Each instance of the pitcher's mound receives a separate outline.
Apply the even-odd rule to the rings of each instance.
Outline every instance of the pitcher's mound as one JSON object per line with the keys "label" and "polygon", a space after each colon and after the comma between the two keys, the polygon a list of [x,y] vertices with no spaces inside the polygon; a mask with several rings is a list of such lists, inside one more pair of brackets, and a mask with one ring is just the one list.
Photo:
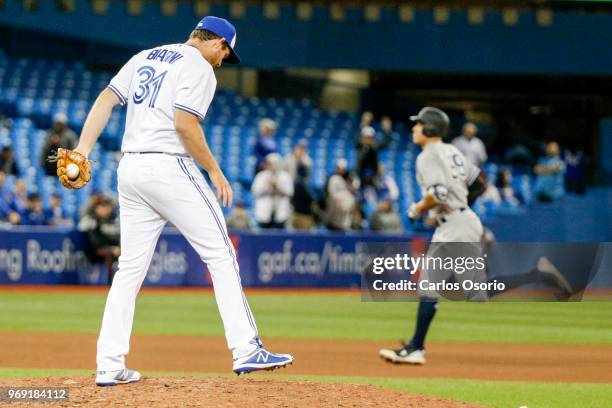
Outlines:
{"label": "pitcher's mound", "polygon": [[[0,381],[0,386],[23,387],[69,387],[69,400],[62,403],[54,403],[52,407],[105,407],[119,405],[133,407],[232,407],[240,406],[251,407],[368,407],[437,408],[476,407],[476,405],[430,397],[410,394],[367,385],[334,384],[305,381],[280,381],[269,379],[243,378],[145,378],[137,383],[107,387],[98,387],[94,385],[93,378],[48,378],[4,380]],[[38,402],[31,405],[39,406]]]}

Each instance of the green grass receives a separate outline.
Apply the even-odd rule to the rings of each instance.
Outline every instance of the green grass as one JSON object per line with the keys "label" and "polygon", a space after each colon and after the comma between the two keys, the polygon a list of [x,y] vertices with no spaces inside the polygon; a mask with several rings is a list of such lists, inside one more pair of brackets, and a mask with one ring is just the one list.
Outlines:
{"label": "green grass", "polygon": [[[435,341],[515,343],[586,344],[612,344],[612,302],[575,302],[565,303],[543,302],[493,302],[482,304],[458,302],[442,302],[428,339]],[[358,294],[316,294],[302,295],[253,293],[248,297],[263,337],[298,338],[395,340],[401,337],[408,337],[413,328],[416,306],[415,302],[363,303]],[[105,298],[103,293],[12,293],[0,293],[0,331],[30,331],[95,333],[99,330]],[[144,293],[139,296],[134,329],[135,334],[224,335],[213,294],[172,294]]]}
{"label": "green grass", "polygon": [[[517,408],[521,406],[532,408],[593,408],[608,407],[612,405],[612,386],[604,384],[568,383],[512,382],[471,380],[443,379],[398,379],[386,378],[288,375],[266,374],[252,378],[271,378],[285,380],[307,380],[321,382],[367,384],[413,393],[482,404],[486,406],[504,408]],[[92,376],[91,371],[77,370],[0,368],[0,378],[27,378],[57,376]],[[222,375],[214,373],[144,372],[144,376],[155,376],[230,377],[230,375]]]}
{"label": "green grass", "polygon": [[31,378],[56,377],[93,376],[92,370],[64,369],[49,369],[27,368],[0,368],[0,378],[5,379],[20,379]]}
{"label": "green grass", "polygon": [[[612,302],[553,303],[495,302],[481,304],[457,302],[442,302],[428,339],[436,341],[507,343],[612,344]],[[413,327],[416,302],[364,303],[358,294],[339,293],[299,295],[266,293],[253,293],[248,296],[263,337],[296,338],[395,340],[408,337]],[[305,379],[314,381],[370,384],[408,392],[483,404],[494,407],[612,407],[612,386],[603,384],[577,384],[487,381],[448,379],[405,379],[350,377],[269,375],[273,378],[292,380]],[[29,331],[98,333],[105,300],[105,293],[0,293],[0,331]],[[144,334],[224,335],[213,294],[208,293],[186,293],[166,294],[145,292],[139,296],[134,332]],[[0,378],[14,378],[60,376],[92,376],[87,370],[0,368]],[[165,373],[145,372],[149,376],[172,375],[205,376],[220,376],[214,373]]]}

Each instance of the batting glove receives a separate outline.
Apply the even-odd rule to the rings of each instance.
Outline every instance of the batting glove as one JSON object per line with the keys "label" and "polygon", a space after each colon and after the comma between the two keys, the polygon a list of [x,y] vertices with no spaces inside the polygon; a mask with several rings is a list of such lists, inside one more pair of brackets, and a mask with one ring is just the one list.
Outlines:
{"label": "batting glove", "polygon": [[417,205],[416,203],[412,203],[410,207],[408,211],[407,210],[407,215],[410,220],[414,222],[420,219],[421,215],[418,211],[417,209]]}

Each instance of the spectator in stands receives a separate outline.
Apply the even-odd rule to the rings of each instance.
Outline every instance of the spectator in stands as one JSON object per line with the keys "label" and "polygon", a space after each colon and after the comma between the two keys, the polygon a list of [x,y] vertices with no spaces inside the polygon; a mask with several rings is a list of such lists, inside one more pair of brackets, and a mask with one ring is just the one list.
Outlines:
{"label": "spectator in stands", "polygon": [[370,229],[374,231],[387,232],[403,232],[403,227],[401,219],[397,211],[393,207],[393,202],[389,196],[382,198],[379,202],[378,208],[373,212],[370,218]]}
{"label": "spectator in stands", "polygon": [[310,170],[305,164],[299,164],[297,168],[297,173],[294,184],[294,194],[291,201],[293,208],[292,227],[297,230],[310,230],[316,227],[315,215],[317,205],[312,191],[309,186],[309,176]]}
{"label": "spectator in stands", "polygon": [[252,192],[255,198],[255,219],[261,228],[284,228],[291,214],[290,200],[294,192],[293,187],[293,180],[290,174],[282,168],[282,157],[277,153],[270,153],[266,158],[264,168],[256,175],[252,185]]}
{"label": "spectator in stands", "polygon": [[79,226],[79,230],[86,233],[86,252],[88,259],[92,262],[104,262],[108,271],[108,282],[111,283],[113,276],[113,265],[117,260],[120,254],[120,247],[119,224],[114,214],[114,202],[111,198],[102,197],[93,208],[93,216],[86,214],[80,221]]}
{"label": "spectator in stands", "polygon": [[10,209],[19,215],[20,219],[23,219],[26,214],[28,207],[28,203],[27,190],[25,182],[23,179],[17,179],[15,183],[13,192],[10,196]]}
{"label": "spectator in stands", "polygon": [[378,208],[380,199],[385,198],[389,198],[393,202],[397,200],[399,196],[399,189],[394,179],[386,173],[386,170],[383,164],[380,164],[378,174],[372,185],[368,185],[360,190],[360,202],[364,211],[366,216],[370,216],[373,211]]}
{"label": "spectator in stands", "polygon": [[0,218],[3,222],[7,222],[14,225],[19,223],[21,219],[20,215],[12,209],[13,196],[13,192],[9,190],[6,186],[6,176],[4,172],[0,171]]}
{"label": "spectator in stands", "polygon": [[91,194],[88,202],[81,207],[79,214],[79,218],[81,219],[88,215],[92,217],[95,215],[94,209],[99,202],[101,202],[104,197],[101,191],[97,190],[93,190]]}
{"label": "spectator in stands", "polygon": [[511,206],[517,206],[521,203],[519,199],[512,184],[512,174],[511,170],[507,168],[503,168],[498,171],[496,177],[496,181],[495,186],[498,190],[501,201],[506,203]]}
{"label": "spectator in stands", "polygon": [[506,151],[504,155],[504,161],[513,167],[513,169],[522,173],[530,173],[536,162],[535,156],[530,149],[527,144],[531,140],[528,138],[522,138],[526,143],[517,143],[513,145],[508,149]]}
{"label": "spectator in stands", "polygon": [[339,159],[336,164],[336,169],[335,174],[330,177],[327,184],[326,217],[326,225],[329,229],[336,230],[347,230],[351,228],[353,214],[357,204],[353,182],[350,174],[347,168],[347,161],[344,159]]}
{"label": "spectator in stands", "polygon": [[227,218],[226,224],[228,229],[243,230],[249,230],[252,228],[251,221],[244,203],[243,201],[236,202],[232,211]]}
{"label": "spectator in stands", "polygon": [[12,125],[13,125],[13,121],[12,119],[7,117],[1,110],[0,112],[0,130],[5,129],[11,129]]}
{"label": "spectator in stands", "polygon": [[259,130],[259,136],[253,150],[256,160],[256,167],[255,172],[257,173],[263,170],[265,165],[265,160],[268,155],[272,153],[278,153],[278,148],[273,137],[277,129],[277,123],[269,118],[260,119],[258,126]]}
{"label": "spectator in stands", "polygon": [[392,121],[390,117],[385,115],[386,116],[382,116],[381,121],[381,127],[386,137],[391,138],[392,136],[393,129],[393,125]]}
{"label": "spectator in stands", "polygon": [[303,166],[308,175],[310,174],[312,167],[312,160],[308,154],[308,143],[305,139],[301,139],[294,147],[293,152],[287,155],[284,159],[283,166],[286,171],[291,175],[294,180],[297,178],[297,171],[299,166]]}
{"label": "spectator in stands", "polygon": [[2,171],[6,174],[19,176],[19,172],[16,163],[16,159],[14,155],[10,146],[5,146],[2,150],[0,157],[0,171]]}
{"label": "spectator in stands", "polygon": [[12,225],[19,225],[21,222],[21,216],[17,212],[10,210],[9,210],[8,214],[6,217],[6,222],[7,222]]}
{"label": "spectator in stands", "polygon": [[51,194],[50,207],[46,210],[50,225],[71,227],[73,226],[73,222],[71,218],[65,216],[61,201],[62,199],[61,195],[57,193]]}
{"label": "spectator in stands", "polygon": [[477,136],[478,128],[474,123],[468,122],[463,125],[462,135],[461,135],[452,140],[452,144],[456,146],[464,155],[469,160],[476,166],[480,168],[487,160],[487,154],[485,145]]}
{"label": "spectator in stands", "polygon": [[57,176],[57,161],[50,162],[47,157],[51,156],[56,155],[57,149],[61,147],[61,140],[59,134],[52,131],[48,136],[48,141],[43,146],[41,150],[40,159],[40,164],[44,171],[47,176]]}
{"label": "spectator in stands", "polygon": [[50,223],[50,219],[48,217],[48,213],[44,211],[41,199],[39,193],[30,193],[27,198],[27,207],[23,216],[22,221],[22,225],[47,225]]}
{"label": "spectator in stands", "polygon": [[67,126],[67,121],[68,119],[65,113],[59,112],[54,117],[54,123],[52,128],[48,130],[47,140],[41,150],[41,159],[40,157],[41,167],[45,170],[45,174],[55,176],[57,167],[56,162],[51,163],[47,161],[47,156],[54,155],[58,148],[74,149],[77,143],[77,134]]}
{"label": "spectator in stands", "polygon": [[357,168],[357,172],[360,178],[362,188],[373,183],[378,173],[379,165],[378,152],[389,144],[392,138],[392,121],[386,116],[381,122],[384,135],[384,139],[380,142],[376,142],[375,137],[375,130],[370,126],[366,126],[361,129],[359,139],[356,145]]}
{"label": "spectator in stands", "polygon": [[372,112],[368,111],[364,111],[361,117],[359,130],[363,129],[362,128],[367,126],[371,126],[373,121],[374,116],[373,116]]}
{"label": "spectator in stands", "polygon": [[494,183],[488,182],[485,189],[482,193],[477,199],[480,203],[491,203],[495,206],[499,206],[502,202],[502,198],[498,189]]}
{"label": "spectator in stands", "polygon": [[364,213],[363,209],[360,203],[359,204],[358,200],[352,212],[351,217],[351,223],[350,230],[365,230],[367,227],[367,220]]}
{"label": "spectator in stands", "polygon": [[0,168],[0,198],[5,199],[10,192],[10,188],[6,185],[6,173],[4,173]]}
{"label": "spectator in stands", "polygon": [[546,146],[546,156],[540,159],[534,169],[535,174],[537,175],[534,188],[536,196],[539,201],[548,202],[557,200],[563,197],[564,193],[564,182],[565,164],[560,157],[560,152],[559,145],[553,141],[549,141]]}
{"label": "spectator in stands", "polygon": [[386,172],[386,167],[382,164],[380,164],[377,179],[375,184],[379,193],[378,196],[387,196],[393,202],[397,201],[399,197],[399,189],[397,184],[394,178]]}
{"label": "spectator in stands", "polygon": [[565,181],[566,191],[580,194],[584,194],[586,191],[586,168],[588,164],[588,159],[582,150],[578,149],[566,149],[564,157],[564,161],[566,165]]}
{"label": "spectator in stands", "polygon": [[49,130],[48,134],[54,133],[60,136],[60,147],[70,149],[75,149],[77,142],[77,137],[76,133],[67,126],[68,118],[65,113],[60,112],[60,113],[55,114],[53,128]]}

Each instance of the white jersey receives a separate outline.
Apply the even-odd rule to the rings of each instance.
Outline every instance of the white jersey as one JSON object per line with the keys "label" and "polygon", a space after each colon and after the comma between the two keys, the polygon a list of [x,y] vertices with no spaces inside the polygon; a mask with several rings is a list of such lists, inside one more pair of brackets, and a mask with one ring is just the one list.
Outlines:
{"label": "white jersey", "polygon": [[441,142],[435,142],[427,145],[417,158],[416,165],[417,180],[420,186],[423,195],[430,193],[438,204],[432,211],[434,215],[448,213],[461,208],[467,208],[468,185],[472,183],[479,174],[479,169],[469,162],[455,146]]}
{"label": "white jersey", "polygon": [[126,63],[112,80],[108,86],[120,98],[122,106],[127,104],[126,126],[121,148],[122,152],[159,152],[179,154],[185,154],[185,149],[176,132],[174,124],[174,111],[179,109],[192,113],[200,119],[204,118],[214,95],[217,82],[211,65],[205,60],[197,49],[185,44],[170,44],[142,51],[134,56]]}

